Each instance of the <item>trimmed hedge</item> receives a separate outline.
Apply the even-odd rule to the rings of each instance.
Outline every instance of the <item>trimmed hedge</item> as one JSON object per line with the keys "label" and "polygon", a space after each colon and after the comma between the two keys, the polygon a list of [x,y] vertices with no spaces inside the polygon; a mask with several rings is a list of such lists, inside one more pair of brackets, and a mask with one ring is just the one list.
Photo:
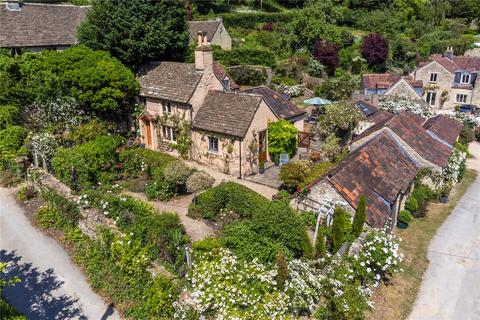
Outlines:
{"label": "trimmed hedge", "polygon": [[163,170],[167,164],[176,160],[174,157],[160,152],[147,149],[137,148],[130,149],[126,149],[120,152],[119,157],[124,166],[124,171],[129,175],[133,176],[140,175],[144,173],[151,177],[153,176],[153,172],[158,168],[163,171]]}
{"label": "trimmed hedge", "polygon": [[276,62],[276,56],[271,50],[267,49],[263,49],[243,47],[238,47],[240,48],[235,48],[230,51],[227,51],[215,49],[214,52],[214,59],[219,62],[223,65],[229,67],[229,66],[246,65],[275,66]]}
{"label": "trimmed hedge", "polygon": [[268,12],[260,13],[256,12],[228,13],[220,14],[220,16],[223,20],[224,25],[228,28],[235,27],[239,27],[247,29],[255,29],[257,25],[265,22],[270,23],[286,23],[290,22],[294,18],[296,14],[296,10],[290,10],[285,12],[267,13]]}

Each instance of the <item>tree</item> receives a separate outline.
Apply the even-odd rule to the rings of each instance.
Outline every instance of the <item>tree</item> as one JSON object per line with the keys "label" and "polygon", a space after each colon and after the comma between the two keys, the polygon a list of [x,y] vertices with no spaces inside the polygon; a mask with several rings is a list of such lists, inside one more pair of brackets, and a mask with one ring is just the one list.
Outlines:
{"label": "tree", "polygon": [[387,39],[377,33],[372,33],[364,37],[361,47],[361,53],[371,67],[384,68],[388,57],[389,49],[389,44]]}
{"label": "tree", "polygon": [[275,122],[270,122],[268,125],[268,148],[270,153],[274,155],[278,155],[282,153],[287,153],[291,157],[295,154],[297,147],[297,136],[298,130],[289,121],[282,119]]}
{"label": "tree", "polygon": [[320,129],[324,134],[331,135],[333,134],[341,139],[348,140],[350,137],[352,132],[363,117],[359,110],[349,103],[345,102],[340,102],[328,106],[324,115],[321,116],[318,121],[318,125]]}
{"label": "tree", "polygon": [[320,62],[324,65],[327,66],[330,74],[334,74],[335,70],[339,63],[339,56],[338,52],[339,50],[339,46],[331,42],[317,40],[314,45],[313,52],[313,56]]}
{"label": "tree", "polygon": [[346,210],[340,207],[336,207],[334,210],[332,227],[331,228],[331,232],[333,247],[333,252],[336,253],[340,248],[348,239],[348,235],[350,227],[349,215]]}
{"label": "tree", "polygon": [[320,227],[315,244],[315,258],[320,258],[324,257],[326,252],[325,243],[325,236],[323,231],[321,227]]}
{"label": "tree", "polygon": [[355,237],[358,237],[361,233],[363,231],[363,227],[366,219],[366,211],[367,207],[366,198],[365,196],[360,196],[359,202],[355,213],[353,222],[352,227],[352,232]]}
{"label": "tree", "polygon": [[164,59],[185,54],[188,45],[187,16],[184,1],[156,0],[95,0],[92,4],[92,8],[88,11],[86,19],[78,28],[78,37],[81,43],[97,50],[106,50],[126,64],[133,67],[138,67],[146,61]]}
{"label": "tree", "polygon": [[291,161],[286,164],[282,165],[280,171],[279,178],[284,184],[286,188],[292,192],[295,192],[301,184],[303,184],[306,179],[311,171],[309,161],[299,160],[297,161]]}
{"label": "tree", "polygon": [[337,69],[335,73],[335,77],[331,77],[324,81],[322,83],[316,90],[316,94],[334,101],[345,100],[350,99],[353,93],[359,86],[359,81],[358,77],[353,75],[345,70]]}
{"label": "tree", "polygon": [[340,145],[340,139],[333,134],[329,134],[331,135],[328,135],[321,147],[321,150],[322,156],[328,159],[328,161],[334,162],[336,161],[339,154],[341,153],[342,149]]}

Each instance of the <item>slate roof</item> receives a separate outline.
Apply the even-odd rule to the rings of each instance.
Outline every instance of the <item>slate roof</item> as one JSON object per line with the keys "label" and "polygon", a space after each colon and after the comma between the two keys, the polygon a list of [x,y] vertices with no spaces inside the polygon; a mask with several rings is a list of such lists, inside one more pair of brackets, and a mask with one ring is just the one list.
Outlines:
{"label": "slate roof", "polygon": [[6,3],[0,3],[0,47],[35,47],[58,46],[70,46],[77,43],[76,34],[76,28],[85,18],[89,6],[60,5],[56,4],[34,4],[26,3],[20,5],[20,10],[8,10]]}
{"label": "slate roof", "polygon": [[238,90],[240,87],[228,74],[226,70],[224,68],[220,63],[214,61],[213,64],[213,71],[215,75],[220,82],[228,76],[228,77],[230,80],[230,89],[233,90]]}
{"label": "slate roof", "polygon": [[202,76],[202,73],[195,70],[194,64],[171,62],[162,62],[158,63],[153,63],[146,66],[142,69],[139,77],[139,81],[141,86],[140,92],[140,96],[158,98],[184,103],[188,103],[194,92]]}
{"label": "slate roof", "polygon": [[220,20],[215,20],[211,21],[189,21],[189,31],[190,35],[193,39],[197,39],[199,31],[206,32],[208,42],[212,42],[211,41],[217,29],[221,22]]}
{"label": "slate roof", "polygon": [[207,95],[202,105],[196,115],[193,122],[193,128],[218,133],[241,138],[245,136],[256,113],[262,100],[261,96],[243,93],[234,92],[211,91]]}
{"label": "slate roof", "polygon": [[435,61],[452,73],[459,69],[464,70],[471,72],[480,71],[480,57],[466,56],[455,56],[451,59],[445,57],[441,54],[432,54],[430,57],[431,60]]}
{"label": "slate roof", "polygon": [[[427,130],[422,126],[425,121],[423,118],[410,112],[401,112],[379,122],[362,133],[354,139],[355,141],[365,137],[386,126],[402,139],[424,159],[443,168],[447,163],[453,148],[440,141],[427,132]],[[446,128],[444,130],[451,130]]]}
{"label": "slate roof", "polygon": [[427,120],[423,125],[427,132],[434,135],[434,137],[438,138],[446,142],[451,146],[455,143],[463,127],[461,123],[454,119],[450,117],[443,115],[438,115]]}
{"label": "slate roof", "polygon": [[[369,89],[381,88],[382,89],[387,89],[391,87],[403,77],[394,74],[388,73],[384,73],[382,74],[366,74],[362,75],[362,84],[364,88]],[[423,82],[420,80],[413,80],[410,76],[406,76],[402,78],[404,78],[411,86],[415,88],[419,87],[423,87]]]}
{"label": "slate roof", "polygon": [[405,193],[419,171],[420,167],[395,140],[389,133],[382,133],[362,147],[351,153],[336,167],[328,175],[328,180],[353,208],[357,207],[361,194],[367,198],[367,222],[371,227],[383,228],[388,218],[394,215],[393,205],[400,193]]}
{"label": "slate roof", "polygon": [[287,99],[281,94],[265,86],[257,87],[245,90],[243,92],[261,95],[264,99],[267,104],[277,117],[288,120],[302,115],[307,112],[299,108]]}

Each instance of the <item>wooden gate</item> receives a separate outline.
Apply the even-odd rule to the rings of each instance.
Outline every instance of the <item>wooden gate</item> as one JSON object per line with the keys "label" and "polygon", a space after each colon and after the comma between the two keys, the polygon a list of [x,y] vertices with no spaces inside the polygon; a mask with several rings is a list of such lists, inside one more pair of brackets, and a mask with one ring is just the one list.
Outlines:
{"label": "wooden gate", "polygon": [[298,147],[305,148],[310,148],[310,145],[311,133],[300,131],[298,133]]}

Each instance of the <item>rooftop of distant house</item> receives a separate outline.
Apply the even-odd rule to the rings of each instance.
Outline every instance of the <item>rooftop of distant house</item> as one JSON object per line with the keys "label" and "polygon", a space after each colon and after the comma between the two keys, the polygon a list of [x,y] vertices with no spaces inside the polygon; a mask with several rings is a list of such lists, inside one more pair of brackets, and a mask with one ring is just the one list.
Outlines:
{"label": "rooftop of distant house", "polygon": [[77,44],[76,33],[76,27],[84,20],[89,6],[80,6],[60,4],[21,3],[14,1],[0,3],[0,47],[13,48],[40,47],[71,46]]}
{"label": "rooftop of distant house", "polygon": [[423,83],[419,80],[415,80],[410,76],[401,76],[390,73],[384,73],[380,74],[366,74],[362,75],[362,84],[364,88],[371,89],[379,88],[382,89],[387,89],[391,87],[403,78],[414,88],[419,88],[423,87]]}
{"label": "rooftop of distant house", "polygon": [[217,20],[203,21],[190,21],[188,22],[189,26],[189,33],[192,38],[195,39],[197,38],[198,32],[206,32],[207,40],[209,42],[211,42],[214,35],[217,30],[218,26],[223,22],[220,18],[215,19]]}
{"label": "rooftop of distant house", "polygon": [[[432,54],[429,59],[436,62],[452,73],[458,70],[464,70],[470,72],[475,72],[480,71],[480,57],[474,56],[455,56],[451,50],[447,50],[442,54]],[[419,64],[420,67],[424,66],[431,61],[426,61]]]}

